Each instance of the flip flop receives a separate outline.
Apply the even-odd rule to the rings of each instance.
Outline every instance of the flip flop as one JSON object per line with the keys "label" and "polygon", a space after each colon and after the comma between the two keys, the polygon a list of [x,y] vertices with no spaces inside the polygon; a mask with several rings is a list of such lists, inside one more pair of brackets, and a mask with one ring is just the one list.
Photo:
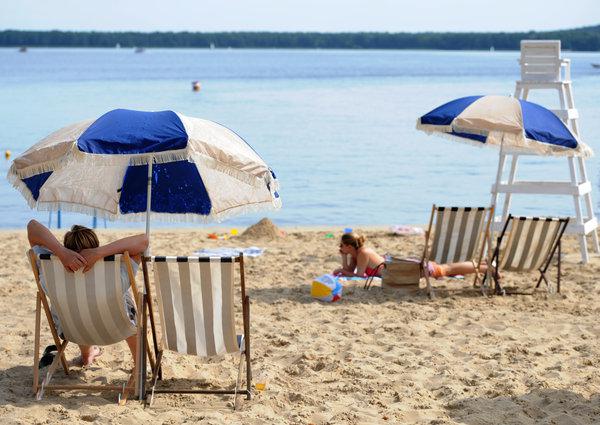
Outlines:
{"label": "flip flop", "polygon": [[57,346],[55,345],[50,345],[45,348],[45,349],[41,358],[39,362],[38,368],[41,369],[48,366],[53,362],[54,358],[58,351]]}

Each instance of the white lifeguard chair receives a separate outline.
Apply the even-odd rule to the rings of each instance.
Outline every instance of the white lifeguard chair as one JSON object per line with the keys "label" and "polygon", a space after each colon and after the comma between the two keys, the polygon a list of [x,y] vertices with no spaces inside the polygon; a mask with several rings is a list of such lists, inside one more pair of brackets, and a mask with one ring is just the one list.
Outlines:
{"label": "white lifeguard chair", "polygon": [[[524,154],[501,150],[496,181],[492,188],[492,204],[500,211],[497,207],[500,193],[505,195],[500,221],[495,222],[495,229],[499,228],[508,216],[512,194],[563,195],[572,196],[575,212],[565,233],[578,235],[582,262],[587,263],[589,259],[586,235],[591,234],[595,252],[600,253],[597,231],[598,223],[594,213],[591,195],[592,185],[587,176],[584,158],[570,156],[566,158],[569,166],[570,181],[522,181],[516,180],[517,165],[519,156]],[[522,40],[520,61],[521,71],[521,78],[516,84],[514,98],[527,99],[531,90],[557,90],[561,108],[553,111],[579,138],[578,112],[575,107],[570,76],[570,60],[561,57],[561,40]],[[504,179],[504,167],[509,156],[511,156],[510,166],[507,180]],[[585,206],[585,217],[582,210],[582,201]]]}

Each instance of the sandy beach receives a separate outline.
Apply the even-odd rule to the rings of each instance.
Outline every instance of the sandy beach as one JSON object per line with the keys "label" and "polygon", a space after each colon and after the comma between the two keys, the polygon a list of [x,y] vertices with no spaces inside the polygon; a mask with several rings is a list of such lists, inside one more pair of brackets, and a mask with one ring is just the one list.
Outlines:
{"label": "sandy beach", "polygon": [[[216,241],[206,238],[209,231],[181,230],[159,230],[153,233],[153,254],[189,254],[201,247],[256,245],[267,249],[261,257],[247,260],[247,283],[251,301],[252,363],[255,377],[267,377],[266,390],[256,391],[252,401],[243,401],[238,412],[231,411],[231,399],[218,396],[160,395],[152,408],[145,408],[133,400],[124,407],[116,406],[116,394],[48,393],[42,402],[36,402],[31,391],[35,296],[35,285],[25,255],[27,243],[25,231],[0,231],[4,268],[0,276],[0,326],[3,338],[0,372],[0,422],[36,424],[61,422],[130,424],[150,421],[157,424],[199,423],[214,424],[367,424],[380,423],[479,424],[591,424],[600,422],[600,382],[597,377],[600,353],[596,275],[600,269],[600,261],[596,255],[588,266],[579,265],[576,241],[566,237],[563,293],[549,296],[543,292],[527,296],[483,297],[469,287],[471,282],[453,279],[438,282],[437,300],[429,301],[425,295],[375,287],[366,292],[357,284],[346,285],[341,301],[329,304],[311,299],[309,286],[313,277],[331,271],[339,260],[336,243],[341,229],[287,229],[284,238],[234,238]],[[197,380],[199,386],[231,385],[237,372],[233,359],[206,361],[168,354],[164,363],[165,379]],[[107,347],[94,366],[83,371],[77,367],[68,379],[59,371],[56,376],[57,382],[86,379],[122,382],[132,364],[125,342]],[[422,236],[399,237],[388,234],[385,230],[364,229],[369,244],[379,251],[411,256],[421,252]],[[535,279],[535,275],[506,275],[507,284],[529,289]],[[101,244],[131,233],[126,231],[102,230],[100,234]],[[52,342],[44,322],[42,347]],[[69,349],[68,358],[76,356],[76,348]],[[335,232],[336,238],[325,238],[327,231]]]}

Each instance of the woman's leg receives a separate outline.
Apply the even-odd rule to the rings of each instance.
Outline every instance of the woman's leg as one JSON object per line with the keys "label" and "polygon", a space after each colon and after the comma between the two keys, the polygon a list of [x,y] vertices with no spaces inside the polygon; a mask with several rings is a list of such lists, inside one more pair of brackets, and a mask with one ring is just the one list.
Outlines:
{"label": "woman's leg", "polygon": [[[473,262],[466,261],[462,262],[443,264],[439,265],[442,270],[442,275],[445,276],[466,275],[475,273],[476,271]],[[487,264],[482,263],[479,269],[481,273],[485,273],[487,269]]]}
{"label": "woman's leg", "polygon": [[[462,262],[442,264],[438,264],[430,260],[430,275],[435,278],[447,276],[466,275],[475,273],[476,271],[475,267],[473,263],[468,261]],[[479,268],[479,273],[485,274],[487,270],[487,263],[482,262]]]}
{"label": "woman's leg", "polygon": [[101,355],[101,348],[95,345],[89,346],[83,345],[79,345],[80,350],[81,352],[82,366],[88,366],[93,363],[95,359]]}
{"label": "woman's leg", "polygon": [[136,358],[137,350],[137,337],[136,335],[132,335],[126,339],[126,341],[128,345],[132,355],[134,362],[136,362],[137,356]]}

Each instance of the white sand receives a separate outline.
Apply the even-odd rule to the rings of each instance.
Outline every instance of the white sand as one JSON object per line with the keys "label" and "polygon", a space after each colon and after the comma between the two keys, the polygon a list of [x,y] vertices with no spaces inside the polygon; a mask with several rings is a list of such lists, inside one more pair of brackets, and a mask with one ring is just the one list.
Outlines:
{"label": "white sand", "polygon": [[[141,423],[280,424],[365,424],[380,423],[485,424],[600,424],[600,379],[597,374],[600,360],[599,288],[596,284],[600,261],[596,256],[588,266],[579,265],[575,239],[567,239],[562,294],[549,296],[542,292],[532,296],[482,297],[468,288],[469,283],[453,280],[438,282],[438,298],[431,302],[424,296],[374,288],[367,292],[358,286],[346,287],[341,301],[330,305],[310,299],[310,279],[333,269],[338,261],[337,240],[324,237],[333,228],[316,231],[288,229],[286,238],[260,241],[208,240],[207,232],[158,230],[153,236],[153,254],[188,254],[201,247],[256,245],[268,248],[262,257],[247,260],[247,279],[252,305],[252,362],[255,375],[268,375],[267,389],[241,404],[241,410],[233,414],[226,398],[217,396],[161,395],[153,408],[144,410],[135,400],[122,407],[115,405],[116,394],[48,393],[42,402],[35,402],[31,391],[35,293],[35,284],[25,256],[27,245],[25,232],[0,231],[4,267],[0,274],[0,330],[2,337],[0,364],[0,423]],[[201,385],[231,385],[237,372],[233,361],[205,361],[168,354],[163,365],[166,380],[175,377],[196,381]],[[94,367],[84,371],[76,368],[70,378],[57,371],[57,382],[78,382],[85,378],[122,383],[132,363],[125,342],[107,348]],[[422,237],[393,237],[380,230],[368,230],[368,242],[378,251],[412,256],[421,252]],[[530,288],[536,276],[506,275],[507,283]],[[102,243],[129,233],[124,231],[101,231]],[[42,347],[52,342],[44,322]],[[76,349],[70,348],[68,358],[76,355]]]}

